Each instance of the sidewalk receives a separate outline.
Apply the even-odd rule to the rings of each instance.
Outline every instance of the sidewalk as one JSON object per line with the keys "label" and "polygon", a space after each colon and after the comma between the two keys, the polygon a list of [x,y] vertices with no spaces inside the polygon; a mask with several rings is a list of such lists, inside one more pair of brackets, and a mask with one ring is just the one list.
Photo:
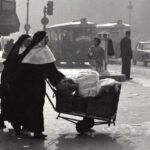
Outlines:
{"label": "sidewalk", "polygon": [[[122,82],[122,87],[118,109],[116,126],[114,128],[113,126],[109,128],[105,125],[98,126],[94,126],[94,131],[86,135],[79,135],[76,130],[74,124],[61,119],[57,120],[57,114],[52,108],[50,104],[47,99],[44,109],[45,121],[45,132],[48,136],[47,140],[43,141],[34,139],[28,135],[22,135],[19,137],[16,136],[13,131],[9,132],[8,133],[8,129],[4,131],[0,130],[0,150],[44,150],[93,150],[91,149],[98,150],[142,150],[150,150],[150,145],[149,141],[150,137],[150,121],[149,117],[150,111],[149,106],[150,108],[150,103],[149,99],[150,95],[150,87],[144,85],[136,79],[126,82]],[[67,74],[74,71],[66,70],[61,70]]]}

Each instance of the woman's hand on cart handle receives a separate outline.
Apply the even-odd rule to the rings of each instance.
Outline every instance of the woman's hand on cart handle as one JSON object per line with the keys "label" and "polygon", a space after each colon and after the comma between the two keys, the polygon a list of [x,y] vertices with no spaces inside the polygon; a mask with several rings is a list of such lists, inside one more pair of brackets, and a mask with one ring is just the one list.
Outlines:
{"label": "woman's hand on cart handle", "polygon": [[56,87],[57,91],[61,92],[62,93],[68,94],[73,92],[73,91],[77,90],[78,86],[77,83],[75,83],[73,79],[69,78],[65,78],[63,79],[58,83]]}

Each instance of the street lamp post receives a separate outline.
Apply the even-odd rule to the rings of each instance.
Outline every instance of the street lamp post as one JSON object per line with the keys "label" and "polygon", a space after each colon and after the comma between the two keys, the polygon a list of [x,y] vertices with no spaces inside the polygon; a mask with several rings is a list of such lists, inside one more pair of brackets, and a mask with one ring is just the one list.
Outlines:
{"label": "street lamp post", "polygon": [[27,12],[26,23],[24,27],[24,28],[26,32],[27,35],[30,29],[29,20],[29,0],[27,0]]}
{"label": "street lamp post", "polygon": [[29,21],[29,0],[27,0],[27,18],[26,22],[28,25]]}
{"label": "street lamp post", "polygon": [[53,1],[49,1],[47,2],[47,6],[48,7],[44,6],[44,10],[43,11],[44,15],[42,19],[41,18],[41,22],[43,25],[43,30],[46,31],[46,26],[49,22],[49,19],[45,16],[48,15],[53,15]]}
{"label": "street lamp post", "polygon": [[132,13],[133,5],[131,1],[129,1],[128,10],[129,8],[129,23],[131,26],[131,21]]}
{"label": "street lamp post", "polygon": [[44,15],[42,19],[41,18],[41,22],[43,25],[43,30],[46,31],[46,26],[49,22],[49,20],[46,16],[47,12],[47,10],[46,6],[44,6],[44,10],[43,11]]}

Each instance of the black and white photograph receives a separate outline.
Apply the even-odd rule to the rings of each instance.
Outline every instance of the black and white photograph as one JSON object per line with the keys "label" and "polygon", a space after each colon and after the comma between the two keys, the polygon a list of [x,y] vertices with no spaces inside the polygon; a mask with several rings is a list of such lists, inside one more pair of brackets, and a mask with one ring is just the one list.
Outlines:
{"label": "black and white photograph", "polygon": [[149,12],[150,0],[0,0],[0,150],[150,150],[150,62],[150,14]]}

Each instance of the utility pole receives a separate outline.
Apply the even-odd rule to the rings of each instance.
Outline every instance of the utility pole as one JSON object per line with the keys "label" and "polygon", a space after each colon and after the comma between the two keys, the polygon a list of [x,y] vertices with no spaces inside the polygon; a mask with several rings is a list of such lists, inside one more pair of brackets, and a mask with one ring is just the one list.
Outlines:
{"label": "utility pole", "polygon": [[31,27],[30,28],[29,19],[29,0],[27,0],[27,12],[26,23],[24,27],[24,28],[26,32],[27,35],[29,31]]}
{"label": "utility pole", "polygon": [[133,5],[131,1],[129,1],[128,10],[129,8],[129,25],[131,26],[132,21],[131,23],[132,16],[132,13]]}
{"label": "utility pole", "polygon": [[48,18],[46,16],[47,10],[46,6],[44,6],[44,10],[43,11],[44,15],[41,21],[41,22],[43,25],[43,30],[46,31],[46,26],[49,22]]}

